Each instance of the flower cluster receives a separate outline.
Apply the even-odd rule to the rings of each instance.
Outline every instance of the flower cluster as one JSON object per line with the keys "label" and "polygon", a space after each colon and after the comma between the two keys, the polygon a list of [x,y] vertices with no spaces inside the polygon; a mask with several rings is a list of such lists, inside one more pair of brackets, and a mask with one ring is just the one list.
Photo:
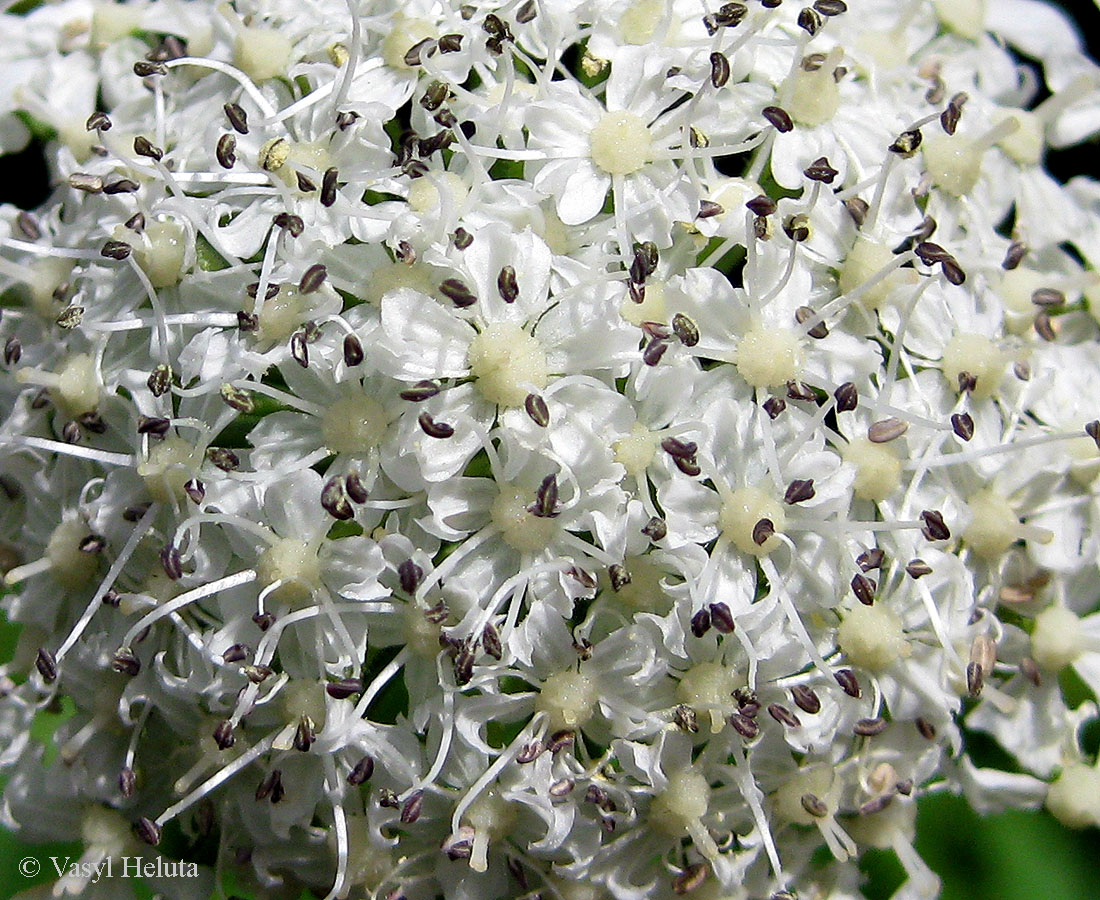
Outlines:
{"label": "flower cluster", "polygon": [[[1076,735],[1096,707],[1068,704],[1058,683],[1070,671],[1100,691],[1100,616],[1095,614],[1099,533],[1100,184],[1082,176],[1062,185],[1044,170],[1044,153],[1100,131],[1100,74],[1059,12],[1035,0],[814,1],[562,0],[360,2],[356,0],[95,3],[65,0],[4,17],[0,137],[6,150],[47,132],[56,193],[37,213],[0,207],[0,558],[21,643],[0,684],[4,822],[30,839],[83,837],[88,863],[144,848],[204,863],[205,881],[161,885],[169,896],[199,896],[227,876],[266,897],[569,899],[857,897],[863,848],[893,848],[908,876],[899,897],[934,898],[939,882],[913,851],[915,800],[926,790],[962,791],[979,807],[1044,804],[1067,825],[1100,824],[1100,778]],[[1007,770],[978,767],[967,753],[973,732],[986,731],[1012,758]],[[55,760],[30,734],[37,716],[65,701]],[[54,890],[117,898],[118,884],[84,884],[74,869]]]}

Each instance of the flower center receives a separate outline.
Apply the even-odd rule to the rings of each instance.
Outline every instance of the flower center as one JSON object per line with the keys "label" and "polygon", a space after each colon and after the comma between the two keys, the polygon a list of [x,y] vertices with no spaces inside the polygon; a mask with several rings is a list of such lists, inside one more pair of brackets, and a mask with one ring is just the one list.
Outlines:
{"label": "flower center", "polygon": [[239,30],[234,41],[233,58],[234,65],[256,82],[266,81],[284,74],[293,52],[293,45],[281,30],[264,27],[247,27]]}
{"label": "flower center", "polygon": [[632,113],[625,111],[606,112],[590,133],[590,157],[597,167],[612,175],[626,175],[638,171],[647,163],[652,146],[652,139],[644,120]]}
{"label": "flower center", "polygon": [[666,5],[664,0],[638,0],[626,9],[619,20],[619,31],[624,43],[637,46],[648,45],[652,40],[665,13]]}
{"label": "flower center", "polygon": [[64,587],[70,589],[80,588],[89,582],[98,569],[98,554],[82,552],[79,545],[89,532],[87,527],[80,519],[69,519],[61,522],[52,532],[47,544],[45,553],[50,565],[50,570],[56,581]]}
{"label": "flower center", "polygon": [[829,797],[834,784],[834,775],[831,769],[822,766],[801,771],[782,785],[774,794],[774,808],[778,817],[793,824],[804,825],[816,825],[820,819],[807,810],[801,799],[809,793],[826,804],[827,816],[835,811]]}
{"label": "flower center", "polygon": [[836,66],[843,54],[840,48],[835,48],[821,65],[810,72],[799,66],[794,76],[794,88],[786,110],[795,122],[808,127],[816,127],[830,121],[836,113],[840,104],[840,92],[834,73]]}
{"label": "flower center", "polygon": [[522,552],[536,553],[546,549],[557,532],[558,526],[555,518],[535,516],[527,508],[535,499],[534,492],[525,492],[509,484],[502,484],[490,510],[491,523],[498,528],[505,543]]}
{"label": "flower center", "polygon": [[84,354],[77,354],[68,358],[59,372],[59,381],[57,387],[58,399],[74,416],[93,411],[99,403],[100,395],[95,363],[91,356]]}
{"label": "flower center", "polygon": [[150,446],[147,459],[137,465],[137,472],[144,479],[146,487],[152,499],[161,503],[170,503],[184,496],[184,485],[193,474],[198,454],[196,448],[178,437],[169,437],[164,440]]}
{"label": "flower center", "polygon": [[899,840],[912,842],[914,833],[917,804],[903,802],[899,800],[872,814],[860,816],[855,822],[846,823],[845,827],[851,830],[852,836],[860,843],[878,849],[891,849]]}
{"label": "flower center", "polygon": [[597,687],[593,679],[581,672],[568,669],[548,677],[543,683],[535,703],[536,712],[544,712],[548,715],[550,728],[554,730],[579,728],[589,721],[595,712],[599,697]]}
{"label": "flower center", "polygon": [[971,394],[977,398],[988,398],[994,393],[1001,381],[1005,364],[1005,355],[993,341],[981,335],[970,333],[959,333],[952,337],[944,349],[941,366],[944,375],[952,386],[958,387],[960,373],[966,373],[977,380]]}
{"label": "flower center", "polygon": [[563,223],[551,203],[542,209],[542,229],[539,233],[553,254],[564,256],[570,255],[578,248],[574,230]]}
{"label": "flower center", "polygon": [[966,542],[975,552],[984,557],[997,557],[1004,553],[1020,536],[1019,522],[1012,508],[1003,497],[989,490],[982,490],[969,497],[966,502],[971,514],[971,520],[962,536]]}
{"label": "flower center", "polygon": [[944,27],[967,39],[976,39],[983,33],[986,14],[986,5],[985,0],[934,0],[935,13]]}
{"label": "flower center", "polygon": [[468,352],[468,361],[479,391],[489,402],[506,407],[522,406],[528,394],[543,389],[548,382],[547,362],[544,351],[537,340],[514,323],[498,323],[488,327],[472,340]]}
{"label": "flower center", "polygon": [[62,306],[54,296],[55,291],[70,278],[75,261],[56,257],[46,257],[35,261],[30,265],[26,284],[30,294],[31,307],[41,316],[55,320]]}
{"label": "flower center", "polygon": [[1000,119],[1014,119],[1018,125],[1017,130],[999,140],[998,144],[1009,157],[1022,166],[1032,166],[1041,163],[1045,142],[1045,129],[1042,119],[1034,113],[1020,109],[1003,110],[999,116]]}
{"label": "flower center", "polygon": [[71,417],[75,418],[95,410],[100,401],[100,390],[95,361],[88,354],[75,354],[65,358],[58,372],[51,372],[33,367],[19,368],[15,373],[16,381],[21,384],[37,384],[48,388],[51,399]]}
{"label": "flower center", "polygon": [[1070,469],[1070,474],[1074,481],[1086,488],[1092,484],[1100,473],[1100,455],[1098,455],[1096,443],[1089,437],[1082,436],[1065,442],[1066,451],[1072,461]]}
{"label": "flower center", "polygon": [[624,466],[628,474],[636,478],[642,476],[653,460],[658,443],[656,436],[647,428],[639,422],[635,422],[630,436],[615,441],[612,445],[615,461]]}
{"label": "flower center", "polygon": [[258,581],[266,587],[279,582],[284,582],[269,595],[292,604],[308,600],[313,592],[321,583],[320,562],[315,548],[299,539],[279,539],[261,554],[256,566]]}
{"label": "flower center", "polygon": [[363,298],[374,306],[381,306],[382,298],[389,292],[404,288],[409,288],[431,297],[436,297],[439,279],[433,277],[431,270],[427,267],[418,263],[411,265],[399,261],[385,264],[370,273],[369,280],[363,289]]}
{"label": "flower center", "polygon": [[147,223],[141,240],[134,243],[133,254],[137,262],[155,288],[171,287],[179,282],[184,262],[186,236],[183,227],[171,221],[153,221]]}
{"label": "flower center", "polygon": [[[1027,132],[1028,126],[1021,117],[1006,115],[985,133],[973,138],[935,136],[924,142],[922,146],[926,171],[935,185],[956,196],[962,196],[971,192],[980,178],[983,155],[992,147],[1005,142],[1021,131]],[[1022,146],[1026,146],[1028,139],[1025,133]]]}
{"label": "flower center", "polygon": [[[870,30],[859,34],[856,40],[856,47],[864,55],[870,58],[876,68],[886,70],[894,69],[906,61],[904,55],[898,52],[899,46],[905,46],[905,37],[904,28],[897,28],[887,31]],[[860,70],[869,74],[870,68],[862,65]]]}
{"label": "flower center", "polygon": [[123,854],[133,841],[131,824],[116,811],[96,803],[87,807],[82,814],[80,824],[81,838],[86,846],[111,856]]}
{"label": "flower center", "polygon": [[1038,289],[1049,285],[1049,278],[1031,268],[1020,266],[1015,269],[1003,272],[1000,282],[995,291],[1000,299],[1014,331],[1022,331],[1031,327],[1031,323],[1037,310],[1031,299],[1034,292]]}
{"label": "flower center", "polygon": [[273,172],[277,171],[285,165],[290,156],[291,143],[284,138],[278,137],[269,140],[262,145],[257,155],[257,163],[263,170]]}
{"label": "flower center", "polygon": [[626,558],[624,567],[631,580],[613,593],[616,599],[639,611],[662,613],[667,612],[669,605],[669,599],[661,582],[665,574],[644,555]]}
{"label": "flower center", "polygon": [[[839,271],[839,289],[842,294],[848,294],[865,284],[893,262],[895,255],[886,245],[861,236],[855,242]],[[894,289],[902,284],[906,283],[907,275],[901,270],[896,269],[872,287],[860,294],[858,302],[871,311],[878,309]]]}
{"label": "flower center", "polygon": [[515,820],[515,807],[495,791],[489,790],[480,796],[467,810],[463,817],[466,822],[477,831],[483,831],[494,837],[500,837],[508,832]]}
{"label": "flower center", "polygon": [[980,176],[985,147],[976,145],[974,141],[956,135],[951,137],[933,137],[924,141],[922,147],[926,169],[934,184],[938,187],[956,196],[964,196],[972,191]]}
{"label": "flower center", "polygon": [[257,157],[258,165],[266,171],[274,173],[289,187],[301,194],[299,187],[298,173],[300,169],[310,170],[311,179],[316,181],[333,163],[327,144],[321,141],[305,142],[293,142],[281,137],[269,140],[261,147]]}
{"label": "flower center", "polygon": [[286,182],[292,187],[297,188],[298,184],[295,170],[299,168],[309,169],[319,177],[323,177],[324,172],[333,166],[334,162],[329,152],[327,143],[322,141],[291,143],[288,159],[289,164],[281,174]]}
{"label": "flower center", "polygon": [[80,117],[70,117],[56,123],[58,140],[70,150],[78,163],[86,163],[92,154],[92,147],[98,143],[98,136],[96,132],[87,130],[86,121]]}
{"label": "flower center", "polygon": [[677,700],[696,709],[708,709],[714,707],[724,708],[732,704],[731,696],[735,687],[733,672],[716,662],[703,662],[682,673],[677,689]]}
{"label": "flower center", "polygon": [[690,768],[670,775],[667,788],[654,799],[649,816],[652,824],[659,829],[673,835],[683,834],[694,823],[698,822],[708,811],[711,790],[706,777]]}
{"label": "flower center", "polygon": [[761,556],[771,553],[781,545],[781,541],[772,533],[759,545],[754,538],[758,524],[765,519],[771,521],[774,532],[782,532],[786,525],[785,512],[780,502],[759,488],[750,486],[736,490],[723,501],[719,516],[719,527],[723,536],[727,536],[739,550],[745,553]]}
{"label": "flower center", "polygon": [[302,716],[308,717],[313,724],[315,732],[323,730],[326,720],[326,692],[324,683],[307,679],[297,679],[289,681],[279,694],[285,721],[290,722],[298,721]]}
{"label": "flower center", "polygon": [[837,638],[841,650],[852,663],[873,672],[882,671],[895,661],[909,655],[910,647],[905,639],[901,621],[896,614],[880,605],[870,606],[858,605],[847,613],[839,626]]}
{"label": "flower center", "polygon": [[306,319],[306,307],[301,296],[294,287],[284,284],[279,293],[270,299],[265,300],[258,315],[258,331],[263,340],[277,342],[286,339]]}
{"label": "flower center", "polygon": [[140,28],[144,10],[138,7],[112,3],[97,3],[93,6],[90,43],[97,49],[103,49],[128,35],[133,31]]}
{"label": "flower center", "polygon": [[375,893],[393,871],[394,863],[391,851],[384,847],[380,847],[374,842],[372,825],[367,815],[352,815],[347,816],[348,854],[348,868],[346,878],[347,885],[361,886],[366,894]]}
{"label": "flower center", "polygon": [[723,713],[733,710],[735,705],[732,699],[732,692],[736,686],[733,671],[715,662],[704,662],[693,667],[682,674],[678,683],[676,695],[679,702],[687,705],[697,712],[709,712],[711,721],[711,731],[716,734],[723,729]]}
{"label": "flower center", "polygon": [[1038,614],[1035,619],[1035,626],[1031,636],[1031,648],[1032,656],[1039,665],[1048,671],[1057,672],[1073,662],[1084,650],[1082,633],[1079,618],[1071,611],[1061,606],[1052,606]]}
{"label": "flower center", "polygon": [[802,353],[798,335],[792,329],[780,328],[765,329],[761,327],[751,330],[743,335],[736,351],[736,366],[740,374],[751,387],[758,388],[779,386],[797,378],[802,366]]}
{"label": "flower center", "polygon": [[[183,589],[177,582],[170,579],[161,567],[157,566],[146,577],[139,586],[138,592],[151,598],[158,603],[164,603],[179,595]],[[147,610],[149,607],[144,599],[122,596],[119,602],[119,609],[124,615],[131,616]]]}
{"label": "flower center", "polygon": [[404,642],[414,654],[424,659],[434,660],[441,648],[440,639],[440,629],[439,625],[430,621],[418,607],[411,605],[406,608],[403,618],[403,626]]}
{"label": "flower center", "polygon": [[332,451],[339,453],[362,453],[370,449],[378,447],[384,438],[388,422],[385,411],[381,405],[370,397],[360,396],[341,398],[327,408],[322,418],[322,433],[325,444]]}
{"label": "flower center", "polygon": [[671,775],[665,790],[654,799],[649,812],[649,820],[654,829],[677,838],[689,836],[698,852],[713,862],[718,856],[717,845],[702,821],[708,810],[711,790],[706,778],[692,766]]}
{"label": "flower center", "polygon": [[[408,202],[411,209],[416,213],[423,214],[439,209],[441,205],[441,194],[440,190],[431,178],[424,177],[413,179],[409,189]],[[469,192],[466,184],[461,177],[454,173],[444,172],[441,179],[444,185],[444,191],[453,206],[458,206],[464,201]]]}
{"label": "flower center", "polygon": [[855,466],[857,473],[852,487],[857,497],[876,502],[882,502],[900,486],[902,464],[896,451],[887,444],[874,443],[866,438],[858,438],[850,441],[843,451],[843,460]]}
{"label": "flower center", "polygon": [[477,872],[484,872],[488,869],[487,854],[489,841],[505,837],[516,822],[516,807],[494,791],[489,789],[467,809],[463,819],[475,832],[471,857],[471,868]]}
{"label": "flower center", "polygon": [[657,322],[663,324],[667,323],[668,315],[666,307],[665,283],[660,281],[647,281],[645,285],[645,295],[642,303],[637,303],[628,297],[621,305],[619,311],[622,318],[632,325],[639,326],[645,322]]}
{"label": "flower center", "polygon": [[400,15],[396,19],[397,23],[384,40],[382,46],[382,57],[386,65],[398,70],[408,71],[414,68],[404,59],[409,50],[423,40],[436,37],[436,30],[433,24],[427,20],[407,17]]}

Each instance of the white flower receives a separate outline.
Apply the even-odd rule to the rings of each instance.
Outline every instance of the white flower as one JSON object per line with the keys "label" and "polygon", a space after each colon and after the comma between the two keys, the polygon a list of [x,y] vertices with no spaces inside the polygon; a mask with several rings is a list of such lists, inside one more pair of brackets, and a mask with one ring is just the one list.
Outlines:
{"label": "white flower", "polygon": [[[1097,131],[1097,70],[1060,14],[1040,2],[722,4],[711,10],[684,0],[471,4],[194,3],[59,3],[2,18],[0,145],[20,146],[30,126],[57,132],[47,149],[56,192],[40,211],[0,211],[0,548],[5,616],[23,628],[15,658],[0,665],[3,822],[32,838],[72,838],[79,818],[90,864],[178,835],[214,835],[240,883],[259,895],[456,897],[551,895],[567,900],[742,900],[786,891],[852,900],[866,847],[893,851],[907,875],[896,897],[932,898],[939,883],[913,850],[916,799],[929,790],[963,791],[978,807],[1043,804],[1070,827],[1096,823],[1099,780],[1077,734],[1096,707],[1069,708],[1057,676],[1067,669],[1100,691],[1100,617],[1095,608],[1100,423],[1095,408],[1100,202],[1089,178],[1061,185],[1044,170],[1044,153]],[[55,733],[61,763],[49,767],[31,729],[59,699],[74,711]],[[991,735],[1023,772],[980,766],[972,730]],[[164,892],[210,894],[211,871]],[[68,872],[54,889],[108,892]]]}

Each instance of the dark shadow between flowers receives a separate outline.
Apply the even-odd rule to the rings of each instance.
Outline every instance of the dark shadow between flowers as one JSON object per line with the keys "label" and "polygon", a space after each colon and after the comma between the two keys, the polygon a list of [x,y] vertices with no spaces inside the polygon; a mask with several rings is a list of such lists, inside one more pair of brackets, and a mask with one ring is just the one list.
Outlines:
{"label": "dark shadow between flowers", "polygon": [[0,203],[9,203],[25,210],[34,209],[43,204],[49,196],[49,179],[44,150],[44,143],[33,138],[26,148],[20,152],[0,156]]}

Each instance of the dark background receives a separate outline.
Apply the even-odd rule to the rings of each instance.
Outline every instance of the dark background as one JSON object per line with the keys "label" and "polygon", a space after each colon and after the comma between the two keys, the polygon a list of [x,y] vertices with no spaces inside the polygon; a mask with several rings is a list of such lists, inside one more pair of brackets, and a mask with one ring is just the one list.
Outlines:
{"label": "dark background", "polygon": [[[1095,139],[1088,143],[1064,150],[1048,153],[1047,164],[1049,171],[1061,180],[1067,180],[1075,175],[1087,174],[1093,177],[1100,177],[1100,166],[1097,159],[1098,145]],[[1051,4],[1061,7],[1076,21],[1080,32],[1084,37],[1090,56],[1094,59],[1100,59],[1100,8],[1091,0],[1065,0]],[[999,0],[986,0],[992,4]]]}

